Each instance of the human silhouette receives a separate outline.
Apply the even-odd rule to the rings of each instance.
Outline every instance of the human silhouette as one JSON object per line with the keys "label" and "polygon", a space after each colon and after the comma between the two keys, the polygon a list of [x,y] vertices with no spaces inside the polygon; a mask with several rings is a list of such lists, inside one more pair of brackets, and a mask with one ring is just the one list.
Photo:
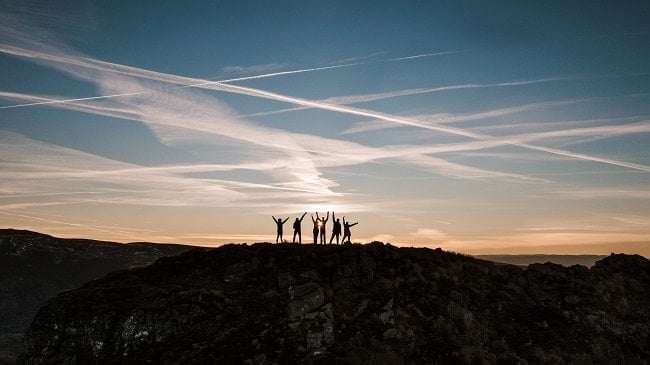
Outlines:
{"label": "human silhouette", "polygon": [[334,211],[332,212],[333,224],[333,229],[331,237],[329,243],[332,244],[333,239],[336,238],[337,244],[338,246],[339,242],[339,238],[341,233],[341,226],[340,219],[336,219]]}
{"label": "human silhouette", "polygon": [[293,224],[293,228],[294,230],[292,242],[295,243],[296,234],[297,234],[299,239],[299,243],[303,243],[301,241],[301,224],[304,217],[307,213],[306,212],[300,217],[302,218],[296,218],[296,219]]}
{"label": "human silhouette", "polygon": [[311,217],[314,225],[313,230],[313,243],[316,244],[317,244],[318,236],[319,233],[320,219],[318,215],[318,212],[316,212],[316,220],[312,214]]}
{"label": "human silhouette", "polygon": [[273,215],[272,217],[277,226],[276,244],[277,242],[278,244],[278,239],[280,243],[283,242],[283,237],[282,239],[283,233],[283,224],[287,222],[289,218],[288,216],[284,221],[280,218],[276,219]]}
{"label": "human silhouette", "polygon": [[[354,226],[358,224],[358,222],[351,224],[350,223],[345,221],[345,215],[343,218],[344,231],[343,240],[342,238],[343,243],[345,243],[347,242],[351,243],[351,234],[350,227]],[[346,241],[346,236],[348,239],[348,241]]]}
{"label": "human silhouette", "polygon": [[321,216],[320,233],[320,242],[321,244],[325,244],[326,240],[326,224],[329,218],[329,212],[328,210],[326,218],[322,218]]}

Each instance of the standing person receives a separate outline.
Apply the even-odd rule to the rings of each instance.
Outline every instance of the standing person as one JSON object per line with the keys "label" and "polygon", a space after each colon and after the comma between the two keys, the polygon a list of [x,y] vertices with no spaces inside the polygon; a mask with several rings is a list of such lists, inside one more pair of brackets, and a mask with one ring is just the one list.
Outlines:
{"label": "standing person", "polygon": [[295,239],[296,235],[297,234],[299,238],[299,243],[303,243],[301,241],[301,224],[304,217],[307,213],[306,212],[300,217],[302,218],[296,218],[296,219],[293,224],[293,228],[294,230],[292,242],[295,243]]}
{"label": "standing person", "polygon": [[318,214],[316,211],[316,218],[315,220],[313,215],[311,215],[311,219],[312,219],[314,225],[313,230],[313,243],[317,245],[318,235],[319,234],[320,218],[319,219]]}
{"label": "standing person", "polygon": [[326,218],[321,218],[320,233],[320,242],[321,244],[325,244],[326,240],[326,224],[329,218],[329,212],[328,210]]}
{"label": "standing person", "polygon": [[333,222],[333,229],[331,237],[329,243],[331,244],[335,236],[337,241],[337,246],[339,243],[339,237],[341,233],[341,226],[340,219],[337,219],[336,220],[334,210],[332,214]]}
{"label": "standing person", "polygon": [[283,241],[283,237],[282,239],[283,233],[283,224],[287,222],[289,218],[288,216],[284,221],[280,218],[276,219],[273,215],[272,217],[277,226],[277,228],[276,243],[280,242],[281,244]]}
{"label": "standing person", "polygon": [[346,241],[351,243],[351,234],[350,227],[354,226],[358,224],[358,222],[351,224],[350,223],[345,221],[345,216],[343,217],[344,233],[343,238],[342,240],[345,245],[347,236],[348,240],[349,241]]}

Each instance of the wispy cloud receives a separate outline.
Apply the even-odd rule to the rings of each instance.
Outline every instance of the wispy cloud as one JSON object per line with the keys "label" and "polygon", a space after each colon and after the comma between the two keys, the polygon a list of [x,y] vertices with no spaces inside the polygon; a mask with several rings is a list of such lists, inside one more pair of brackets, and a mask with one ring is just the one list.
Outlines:
{"label": "wispy cloud", "polygon": [[419,238],[438,241],[445,240],[449,237],[447,234],[437,229],[431,228],[418,228],[416,231],[409,234],[414,237]]}
{"label": "wispy cloud", "polygon": [[[344,162],[355,164],[386,158],[401,158],[411,155],[411,152],[388,148],[372,148],[345,141],[333,141],[310,135],[298,135],[260,127],[239,120],[230,112],[222,112],[226,108],[210,98],[184,93],[177,89],[172,93],[165,89],[159,90],[155,89],[145,93],[139,90],[147,86],[132,79],[120,79],[115,76],[99,78],[93,73],[93,80],[106,81],[99,85],[108,91],[128,91],[130,98],[114,100],[115,103],[107,105],[104,100],[102,104],[89,103],[96,100],[85,100],[81,102],[57,103],[60,107],[141,121],[154,126],[154,131],[160,126],[173,127],[221,135],[251,143],[295,154],[317,153],[317,156],[301,157],[302,162],[312,163],[317,160],[321,166],[335,166]],[[480,169],[464,167],[460,165],[422,156],[418,164],[422,164],[421,160],[428,160],[428,167],[443,167],[442,172],[453,176],[467,178],[474,176],[488,177],[515,176],[511,174],[495,173]],[[313,170],[307,175],[301,172],[297,172],[305,181],[311,184],[319,180],[319,173]],[[82,70],[75,69],[71,71],[76,76],[91,80],[90,76],[85,74]],[[304,169],[305,163],[291,164],[295,168]],[[41,98],[27,97],[42,102],[48,102]],[[16,98],[18,94],[11,94],[11,98]],[[345,147],[345,153],[341,153],[341,147]],[[321,180],[325,186],[330,184]],[[127,68],[130,74],[133,68]],[[188,109],[194,113],[187,113]],[[316,150],[312,146],[319,146]]]}
{"label": "wispy cloud", "polygon": [[[425,88],[415,88],[399,90],[388,92],[354,95],[332,97],[320,100],[322,102],[343,105],[348,105],[389,99],[393,98],[448,91],[490,88],[526,86],[531,85],[555,82],[609,78],[630,78],[650,75],[649,73],[637,73],[633,74],[614,74],[608,75],[586,76],[554,77],[526,80],[518,80],[506,82],[481,84],[482,83],[471,83]],[[590,98],[584,99],[562,100],[527,104],[527,105],[496,109],[484,112],[476,113],[455,115],[444,113],[433,115],[412,116],[410,117],[423,121],[429,121],[443,123],[463,122],[508,115],[557,106],[600,100],[602,98]],[[350,134],[399,127],[394,123],[390,123],[379,120],[357,122],[343,132],[341,134]],[[243,117],[256,117],[280,114],[294,111],[307,110],[312,107],[294,107],[248,114]]]}
{"label": "wispy cloud", "polygon": [[[433,125],[457,123],[482,120],[497,117],[501,117],[528,112],[540,109],[590,102],[596,102],[610,100],[612,97],[593,97],[591,98],[556,100],[552,101],[533,103],[523,105],[500,108],[474,113],[460,114],[441,113],[430,115],[420,115],[405,117],[417,120],[424,124]],[[400,125],[380,119],[376,120],[357,122],[341,133],[348,134],[361,133],[399,127]],[[508,126],[499,125],[490,125],[486,127],[476,127],[471,130],[485,130],[502,129]],[[505,86],[514,83],[501,83],[503,84],[481,85],[476,87],[486,87]],[[542,80],[532,80],[526,83],[548,82],[556,79],[544,79]],[[634,94],[630,95],[624,95],[621,97],[628,97],[649,96],[646,94]],[[392,97],[391,94],[387,93],[385,97]],[[407,92],[401,95],[412,95]],[[399,93],[392,93],[393,96]],[[458,86],[464,88],[462,84]]]}
{"label": "wispy cloud", "polygon": [[[373,111],[283,95],[258,89],[228,84],[223,82],[215,82],[161,73],[102,61],[59,54],[57,55],[24,49],[17,47],[2,45],[0,51],[6,53],[33,59],[52,61],[58,64],[64,64],[80,66],[87,69],[118,73],[135,77],[165,82],[190,87],[196,87],[245,95],[289,103],[301,106],[372,118],[403,125],[419,128],[485,141],[492,141],[498,138],[487,135],[476,133],[463,129],[440,124],[425,123],[411,118],[400,117]],[[650,167],[644,165],[584,154],[553,148],[508,141],[505,143],[523,148],[576,159],[596,162],[645,171],[650,171]],[[434,54],[428,54],[408,57],[430,56]],[[111,94],[115,94],[115,90],[111,90]],[[78,75],[78,71],[71,72]]]}
{"label": "wispy cloud", "polygon": [[[37,97],[30,98],[37,103],[50,103],[71,109],[136,120],[152,125],[155,131],[171,127],[181,129],[213,133],[280,150],[290,154],[303,154],[300,161],[310,163],[314,161],[314,157],[303,155],[307,153],[321,152],[317,159],[325,166],[338,165],[332,161],[342,158],[341,149],[329,151],[315,151],[308,147],[301,146],[291,134],[258,127],[239,121],[232,123],[233,117],[229,112],[215,124],[215,115],[224,116],[222,105],[216,108],[204,108],[209,102],[204,99],[197,102],[197,96],[186,94],[179,98],[180,90],[176,87],[173,94],[166,89],[153,89],[132,79],[118,78],[114,73],[145,79],[175,84],[182,88],[189,87],[200,87],[220,90],[224,88],[229,91],[262,97],[283,100],[290,97],[277,96],[271,93],[208,81],[175,76],[94,60],[73,55],[67,55],[43,46],[49,52],[33,51],[5,45],[0,47],[4,52],[42,61],[54,62],[53,66],[76,77],[90,81],[97,82],[105,94],[128,96],[127,101],[117,101],[112,105],[89,103],[104,101],[94,97],[89,100],[63,101]],[[357,164],[380,158],[388,158],[404,156],[389,149],[378,154],[376,149],[338,140],[335,144],[347,146],[347,160]],[[318,176],[321,174],[312,168],[308,174],[298,171],[294,174],[310,184],[320,180],[324,187],[332,185]],[[300,136],[303,141],[307,138],[310,142],[331,142],[315,136]],[[196,110],[197,103],[206,111],[187,116],[186,110]],[[173,110],[161,111],[162,108],[170,109],[170,99],[181,105],[184,101],[187,106],[174,105]],[[164,99],[152,110],[144,110],[159,99]],[[501,176],[486,171],[482,176]],[[453,163],[446,163],[446,170],[452,170]],[[299,166],[305,172],[304,164],[293,164],[290,166]],[[416,57],[429,57],[437,54],[425,54]],[[18,95],[3,94],[14,99]],[[322,143],[312,143],[304,145],[325,145]],[[269,132],[277,138],[268,138]],[[268,78],[272,75],[261,75]]]}
{"label": "wispy cloud", "polygon": [[62,225],[71,226],[99,232],[106,234],[122,236],[131,239],[138,239],[138,236],[129,233],[125,233],[123,229],[115,229],[112,227],[106,227],[96,226],[85,224],[76,223],[39,217],[33,215],[16,212],[14,211],[0,210],[0,215],[24,218],[29,218],[27,219]]}
{"label": "wispy cloud", "polygon": [[238,66],[229,66],[222,68],[221,72],[231,74],[235,73],[244,74],[257,74],[275,72],[281,69],[286,68],[286,65],[277,63],[270,63],[262,65]]}
{"label": "wispy cloud", "polygon": [[[283,95],[262,90],[216,82],[202,81],[195,79],[149,71],[95,60],[89,61],[81,61],[73,57],[69,64],[81,64],[94,70],[100,70],[119,73],[136,77],[192,86],[227,92],[252,96],[342,113],[373,118],[385,121],[413,127],[426,129],[453,135],[461,136],[497,145],[501,143],[537,151],[582,160],[591,161],[650,172],[650,167],[644,165],[584,154],[553,148],[533,145],[507,139],[501,139],[487,135],[473,132],[463,129],[445,125],[425,123],[411,118],[400,117],[368,110],[332,104]],[[66,57],[49,57],[38,53],[31,56],[41,59],[46,58],[56,59],[56,62],[65,62]],[[25,55],[30,53],[26,50]],[[111,88],[110,91],[116,91]]]}
{"label": "wispy cloud", "polygon": [[639,187],[616,188],[590,189],[560,190],[553,191],[552,193],[562,198],[583,199],[641,199],[643,200],[650,199],[650,191],[648,191],[647,186],[637,186]]}

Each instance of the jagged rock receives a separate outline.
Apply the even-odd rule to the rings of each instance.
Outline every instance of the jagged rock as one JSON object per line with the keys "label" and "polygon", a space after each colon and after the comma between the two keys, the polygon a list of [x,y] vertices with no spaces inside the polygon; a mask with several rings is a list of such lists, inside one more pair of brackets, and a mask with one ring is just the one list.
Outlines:
{"label": "jagged rock", "polygon": [[26,335],[20,363],[236,363],[259,364],[301,363],[318,364],[340,363],[347,364],[384,363],[415,364],[468,363],[610,363],[645,364],[650,356],[648,344],[650,327],[650,288],[648,259],[615,255],[598,262],[593,268],[532,265],[528,269],[496,264],[438,250],[401,248],[375,243],[368,245],[229,245],[211,250],[194,250],[173,258],[161,259],[151,266],[113,273],[50,299],[40,310]]}
{"label": "jagged rock", "polygon": [[366,309],[368,305],[369,301],[367,298],[361,301],[357,307],[356,311],[355,312],[354,317],[357,317],[361,315]]}
{"label": "jagged rock", "polygon": [[301,316],[318,308],[323,304],[325,299],[323,289],[319,286],[316,285],[315,289],[295,299],[290,301],[287,305],[287,312],[290,318],[293,318]]}
{"label": "jagged rock", "polygon": [[326,353],[335,340],[334,337],[334,313],[332,304],[328,303],[321,308],[318,312],[306,315],[306,319],[312,322],[306,336],[306,343],[308,351],[310,351],[312,355],[322,355]]}
{"label": "jagged rock", "polygon": [[393,298],[391,298],[383,307],[384,312],[383,312],[379,315],[379,319],[385,324],[389,324],[394,325],[394,322],[395,323],[393,319],[394,313],[392,309],[393,305]]}

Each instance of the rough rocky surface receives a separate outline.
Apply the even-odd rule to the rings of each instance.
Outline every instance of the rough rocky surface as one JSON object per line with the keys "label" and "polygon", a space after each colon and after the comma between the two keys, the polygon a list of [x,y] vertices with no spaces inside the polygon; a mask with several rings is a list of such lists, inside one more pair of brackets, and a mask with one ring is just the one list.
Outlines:
{"label": "rough rocky surface", "polygon": [[411,364],[468,363],[541,364],[598,363],[645,364],[650,356],[649,336],[650,330],[650,262],[641,256],[613,255],[599,261],[591,269],[581,266],[564,267],[556,264],[534,264],[525,269],[509,265],[500,265],[438,250],[401,248],[375,243],[367,245],[327,246],[281,244],[229,245],[216,249],[196,249],[175,257],[161,258],[151,266],[112,273],[75,290],[58,294],[42,307],[27,332],[19,363],[89,364],[94,363],[153,363],[332,364]]}
{"label": "rough rocky surface", "polygon": [[138,266],[145,266],[164,256],[176,255],[186,251],[191,247],[178,245],[160,245],[149,243],[124,244],[80,239],[63,239],[30,231],[1,229],[0,237],[0,363],[13,363],[19,351],[22,336],[40,307],[44,304],[46,300],[62,291],[76,288],[89,281],[103,276],[112,271]]}

